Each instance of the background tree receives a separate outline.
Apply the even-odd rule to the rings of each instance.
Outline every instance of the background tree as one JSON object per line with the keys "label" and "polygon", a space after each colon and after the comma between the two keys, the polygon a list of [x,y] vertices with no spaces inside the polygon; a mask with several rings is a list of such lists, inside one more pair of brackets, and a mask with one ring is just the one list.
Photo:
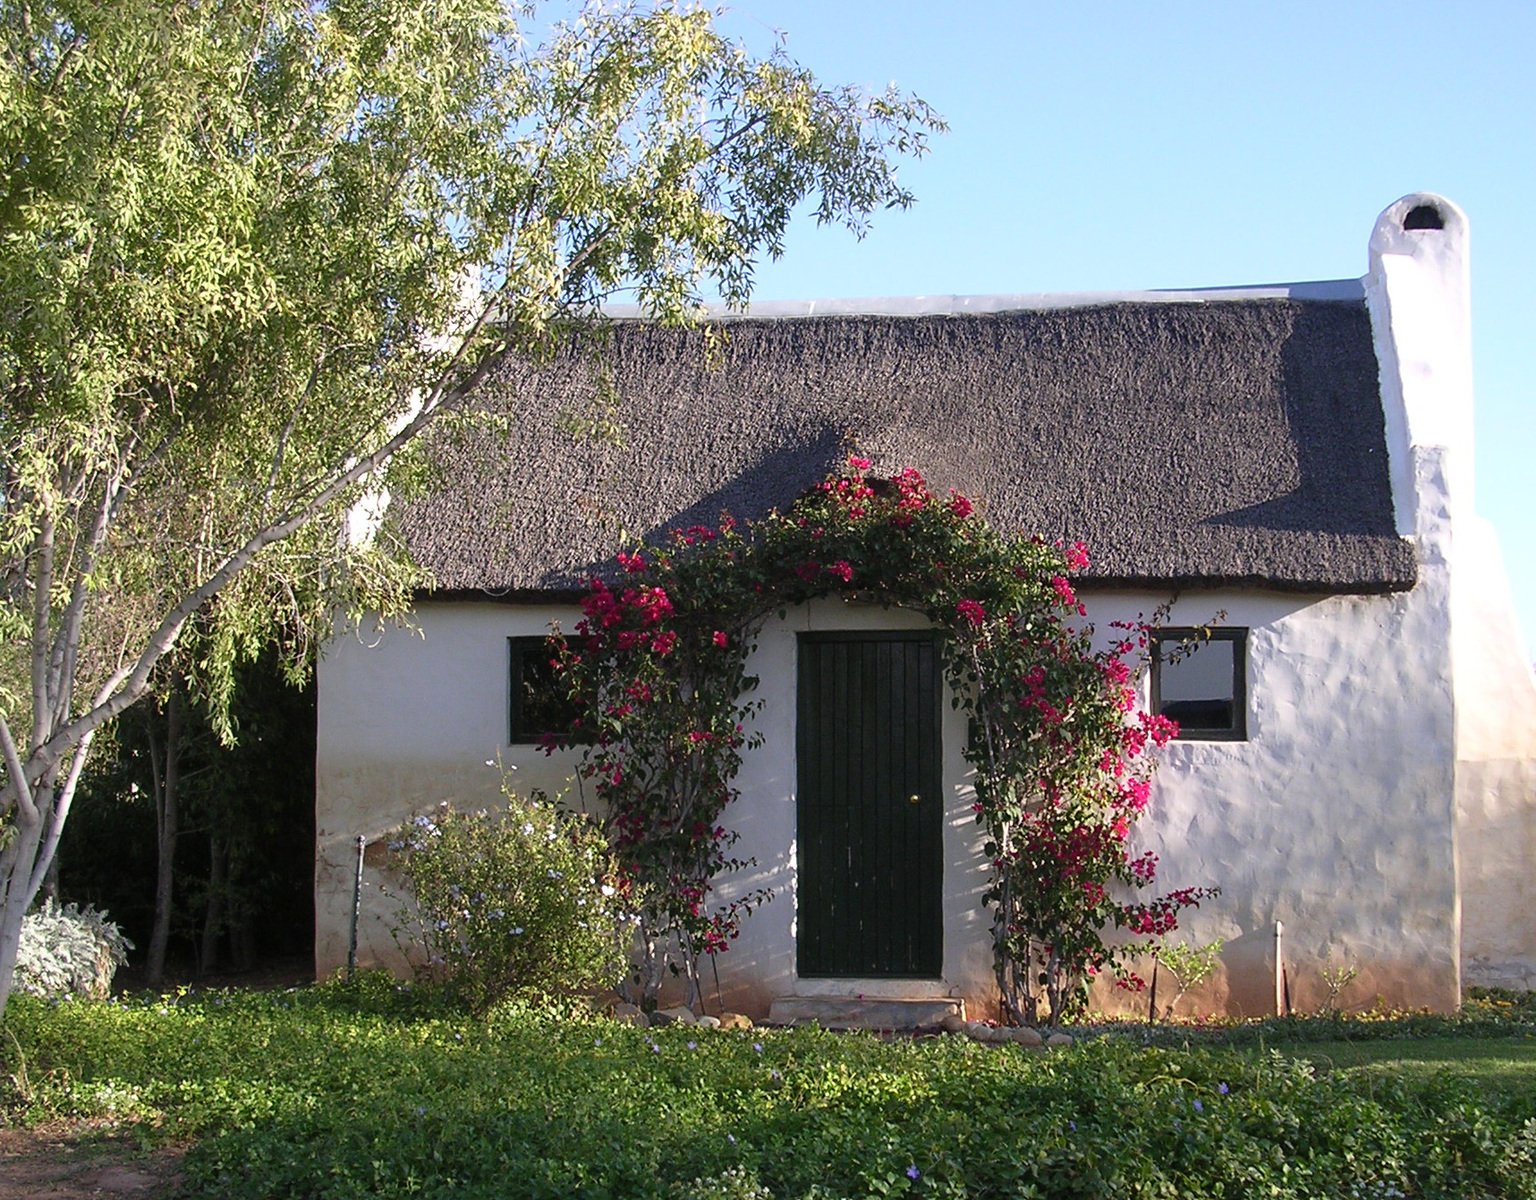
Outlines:
{"label": "background tree", "polygon": [[[62,896],[109,912],[137,948],[133,956],[145,982],[155,987],[168,964],[204,975],[228,967],[247,968],[259,958],[291,960],[312,951],[313,910],[314,692],[311,680],[297,686],[284,677],[271,653],[241,667],[226,718],[235,735],[233,745],[218,737],[207,704],[182,696],[178,730],[172,731],[170,698],[153,692],[121,715],[95,747],[56,857]],[[173,743],[178,767],[175,788],[167,777]]]}
{"label": "background tree", "polygon": [[797,204],[858,230],[873,209],[910,202],[891,167],[892,154],[919,151],[938,122],[920,100],[823,86],[779,52],[758,60],[714,31],[707,11],[670,6],[580,10],[534,45],[500,0],[337,0],[333,4],[90,0],[0,0],[0,605],[0,745],[6,774],[0,789],[0,1005],[7,999],[21,918],[52,860],[94,737],[150,688],[154,670],[196,616],[200,631],[189,680],[218,712],[239,658],[273,637],[295,663],[305,647],[282,632],[323,630],[338,598],[351,612],[402,607],[416,578],[379,545],[335,532],[367,492],[409,481],[404,447],[465,397],[506,352],[543,350],[621,289],[659,320],[687,321],[707,289],[743,304],[758,256],[776,253]]}

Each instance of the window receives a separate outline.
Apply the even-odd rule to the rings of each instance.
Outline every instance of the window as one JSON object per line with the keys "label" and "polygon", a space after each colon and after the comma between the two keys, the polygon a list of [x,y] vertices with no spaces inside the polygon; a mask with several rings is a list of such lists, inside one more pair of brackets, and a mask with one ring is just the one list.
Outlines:
{"label": "window", "polygon": [[514,744],[538,743],[548,733],[569,735],[577,712],[556,686],[550,651],[543,636],[509,637],[509,741]]}
{"label": "window", "polygon": [[1246,740],[1246,629],[1165,628],[1154,633],[1151,684],[1152,710],[1179,723],[1181,740]]}

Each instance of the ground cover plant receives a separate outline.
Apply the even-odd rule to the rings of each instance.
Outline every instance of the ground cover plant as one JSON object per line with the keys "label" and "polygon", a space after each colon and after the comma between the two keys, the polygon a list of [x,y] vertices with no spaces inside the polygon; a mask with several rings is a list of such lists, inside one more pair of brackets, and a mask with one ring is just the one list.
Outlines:
{"label": "ground cover plant", "polygon": [[[1528,1090],[1482,1095],[1464,1080],[1313,1069],[1308,1062],[1249,1044],[1184,1048],[1138,1045],[1129,1031],[1046,1053],[945,1037],[893,1040],[818,1031],[639,1029],[602,1019],[504,1005],[479,1022],[444,1017],[391,980],[264,995],[221,993],[110,1003],[17,1001],[7,1023],[5,1060],[13,1117],[117,1114],[150,1138],[191,1138],[185,1166],[191,1196],[744,1198],[1113,1196],[1476,1197],[1536,1195],[1536,1097]],[[1536,1022],[1511,1018],[1463,1041],[1524,1045]]]}

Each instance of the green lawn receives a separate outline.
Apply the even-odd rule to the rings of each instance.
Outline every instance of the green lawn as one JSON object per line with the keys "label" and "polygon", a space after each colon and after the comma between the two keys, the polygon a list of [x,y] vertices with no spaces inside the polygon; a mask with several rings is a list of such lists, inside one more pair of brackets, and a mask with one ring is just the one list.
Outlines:
{"label": "green lawn", "polygon": [[1393,1077],[1408,1082],[1426,1083],[1451,1077],[1512,1099],[1536,1097],[1536,1035],[1527,1034],[1523,1037],[1462,1037],[1450,1036],[1361,1041],[1340,1040],[1298,1045],[1276,1044],[1275,1049],[1310,1060],[1320,1072],[1343,1071],[1365,1078]]}

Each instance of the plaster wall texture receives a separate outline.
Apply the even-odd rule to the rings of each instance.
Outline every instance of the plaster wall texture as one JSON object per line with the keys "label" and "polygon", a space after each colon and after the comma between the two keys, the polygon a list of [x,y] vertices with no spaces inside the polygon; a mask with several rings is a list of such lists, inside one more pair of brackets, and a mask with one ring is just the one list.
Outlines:
{"label": "plaster wall texture", "polygon": [[[1386,597],[1308,597],[1220,592],[1187,594],[1174,605],[1171,624],[1200,624],[1225,609],[1224,627],[1248,629],[1248,740],[1241,742],[1178,740],[1163,751],[1151,803],[1135,835],[1138,843],[1159,853],[1159,886],[1216,885],[1223,895],[1187,913],[1174,940],[1200,946],[1220,937],[1224,945],[1217,974],[1179,1011],[1261,1015],[1275,1011],[1274,925],[1285,923],[1285,967],[1294,1008],[1315,1009],[1327,998],[1321,970],[1351,965],[1361,971],[1343,1002],[1366,1005],[1379,996],[1392,1004],[1452,1009],[1459,1000],[1453,789],[1454,716],[1447,656],[1403,652],[1408,645],[1444,645],[1445,605],[1426,580],[1412,592]],[[1146,999],[1101,988],[1097,1001],[1109,1007],[1144,1011]],[[1160,598],[1148,596],[1136,608],[1149,612]],[[1090,600],[1091,613],[1102,625],[1106,615]]]}

